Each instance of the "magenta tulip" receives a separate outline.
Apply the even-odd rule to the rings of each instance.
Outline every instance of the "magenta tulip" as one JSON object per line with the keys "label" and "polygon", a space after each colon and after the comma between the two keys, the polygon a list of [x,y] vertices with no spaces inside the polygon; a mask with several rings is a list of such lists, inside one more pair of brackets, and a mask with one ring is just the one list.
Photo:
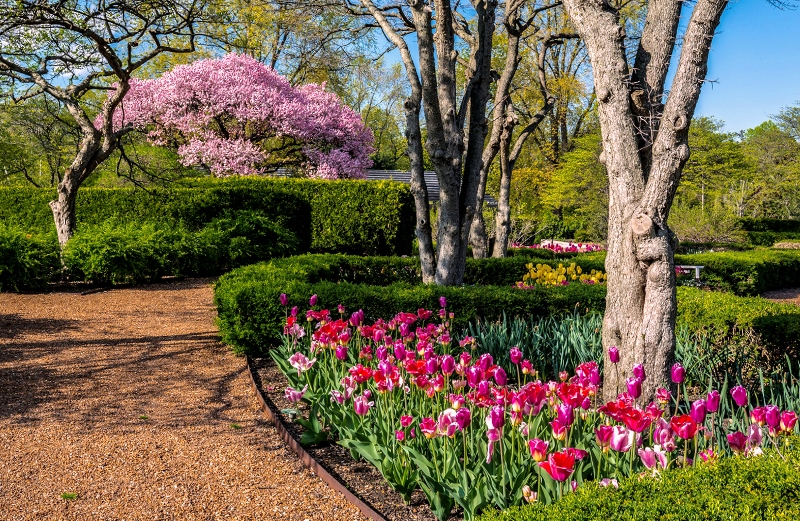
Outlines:
{"label": "magenta tulip", "polygon": [[734,452],[738,453],[742,453],[746,451],[748,438],[743,432],[736,431],[736,432],[727,435],[727,438],[729,445]]}
{"label": "magenta tulip", "polygon": [[735,403],[740,407],[745,406],[748,402],[747,391],[744,387],[740,386],[736,386],[731,389],[730,393]]}
{"label": "magenta tulip", "polygon": [[615,364],[619,362],[620,360],[620,356],[618,348],[614,346],[613,346],[608,349],[609,361]]}
{"label": "magenta tulip", "polygon": [[446,354],[441,357],[440,364],[442,373],[448,376],[452,374],[455,370],[456,363],[452,355]]}
{"label": "magenta tulip", "polygon": [[777,406],[771,405],[767,405],[765,408],[765,419],[767,424],[771,429],[775,429],[779,427],[780,423],[780,410]]}
{"label": "magenta tulip", "polygon": [[541,440],[537,438],[538,439],[533,439],[528,442],[529,448],[534,461],[538,463],[544,461],[547,457],[547,451],[549,442]]}
{"label": "magenta tulip", "polygon": [[344,361],[347,357],[348,350],[347,346],[343,345],[341,345],[336,348],[335,353],[336,358],[341,361]]}
{"label": "magenta tulip", "polygon": [[683,366],[679,363],[675,363],[671,369],[671,376],[672,382],[676,384],[680,384],[684,382],[685,376],[685,370]]}
{"label": "magenta tulip", "polygon": [[516,346],[511,348],[509,353],[511,362],[516,365],[517,365],[521,362],[523,355],[522,351]]}
{"label": "magenta tulip", "polygon": [[556,409],[557,416],[557,420],[563,425],[567,426],[571,426],[574,422],[574,415],[572,407],[566,404],[559,404]]}
{"label": "magenta tulip", "polygon": [[610,446],[611,438],[613,431],[613,427],[609,425],[602,425],[595,429],[597,443],[605,452]]}
{"label": "magenta tulip", "polygon": [[643,382],[646,378],[645,372],[644,368],[642,364],[635,364],[632,369],[633,375],[635,377],[641,381]]}
{"label": "magenta tulip", "polygon": [[286,294],[285,293],[281,293],[279,300],[280,300],[280,304],[283,306],[287,306],[288,304],[288,298]]}
{"label": "magenta tulip", "polygon": [[497,367],[494,374],[494,378],[496,383],[501,387],[507,385],[507,375],[505,371],[502,367]]}
{"label": "magenta tulip", "polygon": [[406,428],[410,426],[413,422],[414,421],[412,416],[406,415],[402,415],[400,418],[400,422],[402,427]]}
{"label": "magenta tulip", "polygon": [[318,298],[316,294],[314,294],[310,297],[309,304],[309,305],[313,307],[314,306],[317,304]]}
{"label": "magenta tulip", "polygon": [[505,409],[501,406],[496,406],[491,409],[489,414],[488,419],[494,429],[500,429],[504,425],[505,421]]}
{"label": "magenta tulip", "polygon": [[798,418],[797,414],[793,411],[785,411],[781,414],[780,425],[782,431],[788,433],[794,430],[795,425],[797,422]]}
{"label": "magenta tulip", "polygon": [[708,393],[706,401],[706,405],[708,412],[714,413],[718,411],[720,403],[721,398],[719,392],[715,390],[713,390]]}
{"label": "magenta tulip", "polygon": [[444,296],[440,296],[439,299],[439,303],[441,308],[446,308],[447,306],[447,301],[445,297]]}
{"label": "magenta tulip", "polygon": [[690,411],[690,416],[696,423],[700,424],[704,423],[707,409],[705,400],[700,399],[695,401],[691,404]]}
{"label": "magenta tulip", "polygon": [[354,410],[357,415],[363,416],[367,414],[372,406],[374,406],[374,402],[368,401],[369,397],[366,390],[363,395],[354,398]]}
{"label": "magenta tulip", "polygon": [[631,377],[626,380],[626,385],[629,393],[634,400],[640,397],[642,393],[642,382],[639,378]]}
{"label": "magenta tulip", "polygon": [[471,412],[468,408],[462,407],[457,410],[456,419],[457,423],[462,430],[466,428],[470,425],[472,417],[471,416]]}

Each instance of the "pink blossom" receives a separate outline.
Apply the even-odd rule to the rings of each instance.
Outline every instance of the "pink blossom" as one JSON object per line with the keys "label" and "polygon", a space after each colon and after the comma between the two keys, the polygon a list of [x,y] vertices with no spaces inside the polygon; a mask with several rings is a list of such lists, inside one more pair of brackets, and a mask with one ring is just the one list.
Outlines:
{"label": "pink blossom", "polygon": [[307,390],[308,386],[307,384],[303,389],[299,391],[291,387],[287,387],[285,390],[285,398],[292,402],[299,402]]}
{"label": "pink blossom", "polygon": [[288,360],[291,366],[298,370],[298,375],[303,372],[309,369],[313,366],[316,361],[316,358],[309,360],[306,356],[299,352],[294,353]]}

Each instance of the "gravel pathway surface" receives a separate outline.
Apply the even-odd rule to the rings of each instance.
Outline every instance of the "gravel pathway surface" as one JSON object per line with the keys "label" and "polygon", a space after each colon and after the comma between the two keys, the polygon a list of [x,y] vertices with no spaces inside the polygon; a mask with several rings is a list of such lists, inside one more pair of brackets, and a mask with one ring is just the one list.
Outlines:
{"label": "gravel pathway surface", "polygon": [[359,512],[309,471],[284,446],[270,423],[264,419],[251,389],[243,358],[234,357],[218,340],[209,278],[87,294],[72,292],[21,295],[0,293],[0,520],[191,520],[242,519],[308,521],[362,520]]}
{"label": "gravel pathway surface", "polygon": [[788,288],[790,289],[785,289],[770,291],[763,294],[762,297],[778,302],[787,303],[793,303],[800,306],[800,288]]}

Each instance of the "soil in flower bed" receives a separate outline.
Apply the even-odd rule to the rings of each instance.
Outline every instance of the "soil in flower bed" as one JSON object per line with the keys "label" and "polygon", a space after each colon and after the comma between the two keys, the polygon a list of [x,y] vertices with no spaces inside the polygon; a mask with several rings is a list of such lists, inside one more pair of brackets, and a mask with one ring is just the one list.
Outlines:
{"label": "soil in flower bed", "polygon": [[[411,504],[406,506],[401,496],[390,487],[378,470],[366,461],[354,461],[348,449],[332,442],[304,448],[310,455],[347,488],[389,521],[436,521],[423,492],[418,489],[413,493]],[[303,402],[296,404],[285,399],[284,391],[288,384],[286,378],[270,357],[251,359],[257,386],[275,415],[282,421],[291,435],[299,441],[304,429],[282,410],[298,409],[307,416],[308,405]],[[449,521],[459,521],[462,516],[453,514]]]}
{"label": "soil in flower bed", "polygon": [[766,292],[761,297],[774,301],[784,303],[792,303],[800,306],[800,288],[792,288],[788,289],[783,289]]}

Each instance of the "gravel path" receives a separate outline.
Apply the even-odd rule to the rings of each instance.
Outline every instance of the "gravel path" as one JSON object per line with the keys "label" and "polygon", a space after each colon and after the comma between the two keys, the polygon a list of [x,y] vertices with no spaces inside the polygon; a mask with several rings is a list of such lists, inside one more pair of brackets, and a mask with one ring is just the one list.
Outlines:
{"label": "gravel path", "polygon": [[217,341],[210,279],[197,279],[183,282],[109,291],[84,296],[68,292],[30,295],[0,294],[0,520],[204,520],[208,519],[311,520],[362,520],[358,511],[306,469],[283,445],[271,424],[264,420],[251,390],[243,359],[235,357]]}
{"label": "gravel path", "polygon": [[800,306],[800,288],[791,288],[789,289],[785,289],[770,291],[763,294],[762,297],[778,302],[787,303],[793,303]]}

